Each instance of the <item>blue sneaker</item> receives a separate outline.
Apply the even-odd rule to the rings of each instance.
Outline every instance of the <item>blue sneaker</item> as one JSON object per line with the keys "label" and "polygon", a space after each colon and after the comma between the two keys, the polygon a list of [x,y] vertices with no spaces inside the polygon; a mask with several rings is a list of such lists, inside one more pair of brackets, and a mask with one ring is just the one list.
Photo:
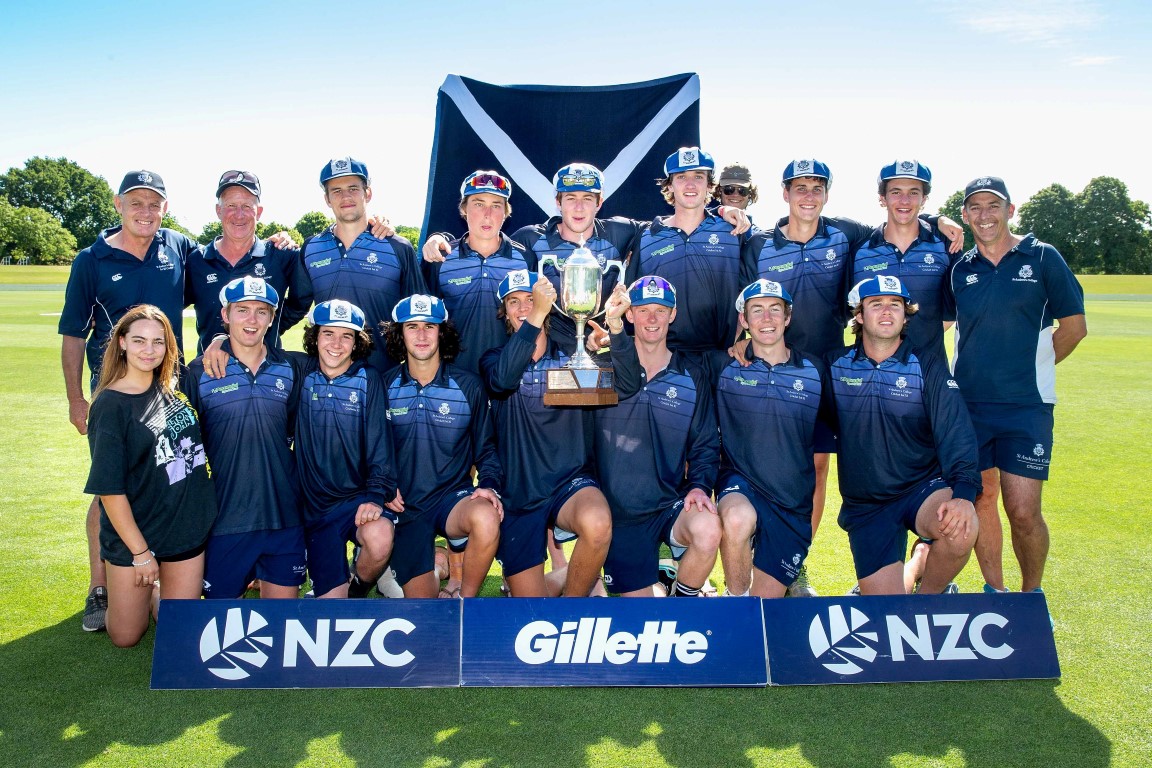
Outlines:
{"label": "blue sneaker", "polygon": [[1008,593],[1010,590],[1006,588],[1001,590],[997,589],[986,583],[983,586],[983,592],[987,594]]}

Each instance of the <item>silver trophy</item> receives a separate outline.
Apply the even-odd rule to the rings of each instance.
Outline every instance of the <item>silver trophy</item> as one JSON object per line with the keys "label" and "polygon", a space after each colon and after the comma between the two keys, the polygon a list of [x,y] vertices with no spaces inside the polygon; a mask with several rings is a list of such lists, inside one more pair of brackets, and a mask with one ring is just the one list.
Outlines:
{"label": "silver trophy", "polygon": [[598,366],[585,349],[584,331],[587,321],[601,314],[602,278],[612,268],[618,269],[619,280],[623,280],[623,264],[616,260],[608,260],[602,267],[594,254],[582,244],[561,264],[555,254],[544,254],[538,265],[539,279],[548,279],[543,275],[544,266],[549,263],[562,275],[560,309],[575,322],[576,352],[564,367],[548,370],[543,400],[546,405],[565,405],[580,406],[617,404],[618,398],[614,385],[613,368]]}

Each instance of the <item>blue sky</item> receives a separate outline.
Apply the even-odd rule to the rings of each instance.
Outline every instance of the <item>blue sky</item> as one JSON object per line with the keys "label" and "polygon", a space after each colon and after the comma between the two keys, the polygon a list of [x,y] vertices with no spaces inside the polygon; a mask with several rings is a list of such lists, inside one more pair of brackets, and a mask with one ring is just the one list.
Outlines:
{"label": "blue sky", "polygon": [[794,157],[816,157],[830,164],[835,178],[827,212],[878,223],[882,218],[873,186],[880,166],[897,158],[916,158],[934,170],[933,206],[977,175],[1002,175],[1017,202],[1055,181],[1077,191],[1095,175],[1112,175],[1126,182],[1133,197],[1152,202],[1152,156],[1146,145],[1152,118],[1152,12],[1148,3],[1075,0],[1032,2],[687,3],[676,0],[649,4],[512,2],[366,3],[227,3],[212,1],[169,4],[52,2],[12,4],[5,10],[5,44],[0,50],[0,170],[37,155],[66,156],[115,183],[128,169],[144,167],[162,174],[169,188],[170,210],[195,232],[213,218],[214,184],[221,171],[237,167],[255,171],[264,182],[265,218],[291,223],[306,211],[324,208],[316,177],[327,158],[350,154],[367,162],[374,178],[373,208],[412,226],[422,221],[437,89],[449,73],[495,83],[600,84],[634,82],[690,71],[701,75],[702,146],[722,162],[741,160],[749,165],[763,195],[752,211],[763,224],[784,213],[777,186],[781,169]]}

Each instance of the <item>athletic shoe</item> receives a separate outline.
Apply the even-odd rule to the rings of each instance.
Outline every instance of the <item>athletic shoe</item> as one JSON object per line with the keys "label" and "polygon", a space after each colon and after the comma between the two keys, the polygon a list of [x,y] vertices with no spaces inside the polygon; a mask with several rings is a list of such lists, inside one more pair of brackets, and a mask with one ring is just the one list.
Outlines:
{"label": "athletic shoe", "polygon": [[945,588],[942,593],[948,595],[959,594],[960,590],[958,586],[955,582],[950,582]]}
{"label": "athletic shoe", "polygon": [[817,591],[809,584],[806,563],[799,570],[796,578],[786,590],[786,596],[791,597],[814,597],[818,596]]}
{"label": "athletic shoe", "polygon": [[983,586],[983,592],[986,594],[991,594],[1006,593],[1010,591],[1010,590],[1006,588],[1001,590],[997,589],[986,583]]}
{"label": "athletic shoe", "polygon": [[399,598],[403,597],[403,590],[396,580],[396,573],[391,567],[387,567],[377,581],[376,586],[377,591],[382,598]]}
{"label": "athletic shoe", "polygon": [[678,566],[674,559],[660,559],[658,567],[658,582],[665,587],[666,592],[671,593],[673,583],[675,582],[678,571]]}
{"label": "athletic shoe", "polygon": [[849,591],[844,594],[847,596],[860,596],[861,595],[859,584],[855,584]]}
{"label": "athletic shoe", "polygon": [[105,586],[96,586],[89,594],[86,599],[82,620],[82,627],[85,632],[103,631],[106,627],[106,615],[108,604],[107,591]]}

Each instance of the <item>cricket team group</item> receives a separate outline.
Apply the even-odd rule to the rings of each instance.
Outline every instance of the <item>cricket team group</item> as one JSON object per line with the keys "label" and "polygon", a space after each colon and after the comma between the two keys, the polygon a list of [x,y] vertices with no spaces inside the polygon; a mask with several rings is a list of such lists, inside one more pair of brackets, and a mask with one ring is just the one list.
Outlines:
{"label": "cricket team group", "polygon": [[[107,631],[116,646],[136,644],[164,598],[297,598],[309,579],[312,597],[475,597],[496,559],[511,596],[710,596],[718,556],[727,595],[812,596],[805,562],[824,509],[830,454],[837,453],[841,527],[848,533],[860,595],[949,592],[974,550],[988,591],[1005,591],[999,503],[1005,510],[1025,590],[1039,590],[1050,543],[1040,499],[1052,456],[1055,368],[1087,334],[1081,287],[1056,249],[1008,226],[1015,210],[1003,179],[978,176],[964,190],[962,214],[976,241],[965,253],[963,229],[947,217],[922,215],[933,179],[925,164],[902,159],[880,168],[877,193],[888,217],[878,227],[822,214],[833,183],[828,165],[812,158],[789,161],[780,180],[787,215],[763,230],[744,211],[761,194],[747,166],[722,167],[699,147],[682,147],[667,157],[658,189],[672,212],[649,221],[598,217],[606,184],[601,170],[577,161],[554,174],[556,216],[507,235],[514,184],[497,170],[476,170],[459,187],[463,234],[433,233],[418,253],[381,218],[368,218],[373,185],[366,165],[348,156],[326,162],[318,179],[335,223],[298,247],[284,233],[259,239],[261,181],[248,170],[225,171],[215,190],[222,234],[205,247],[161,225],[168,193],[159,174],[128,172],[114,197],[121,224],[105,231],[73,261],[59,328],[70,421],[90,442],[88,537],[91,579],[82,628]],[[579,345],[611,373],[615,405],[545,405],[549,370],[569,365]],[[564,263],[591,254],[599,264],[622,263],[602,276],[603,318],[589,321],[582,339],[564,307]],[[182,361],[182,311],[195,307],[198,357]],[[303,320],[303,353],[283,350],[280,336]],[[946,359],[945,330],[955,325],[955,351]],[[90,404],[82,384],[85,357],[92,375]]]}

